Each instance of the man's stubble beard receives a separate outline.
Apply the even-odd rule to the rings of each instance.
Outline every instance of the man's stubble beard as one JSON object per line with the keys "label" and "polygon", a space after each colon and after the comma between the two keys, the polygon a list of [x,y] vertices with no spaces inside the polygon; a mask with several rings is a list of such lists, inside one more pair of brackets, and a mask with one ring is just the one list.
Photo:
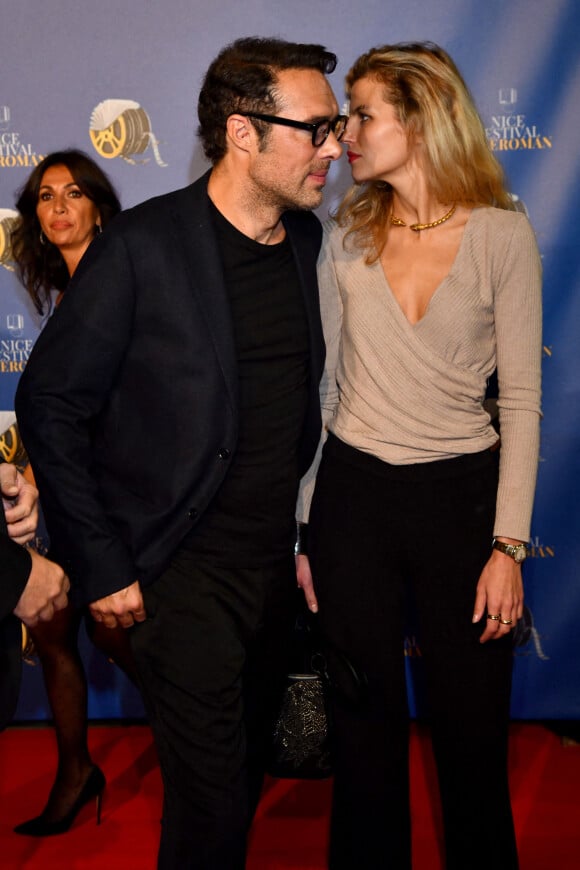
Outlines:
{"label": "man's stubble beard", "polygon": [[305,174],[301,188],[288,191],[283,184],[266,184],[259,180],[255,187],[259,204],[275,209],[282,213],[286,211],[311,211],[319,207],[323,199],[323,190],[315,187],[307,188],[307,180],[311,172]]}

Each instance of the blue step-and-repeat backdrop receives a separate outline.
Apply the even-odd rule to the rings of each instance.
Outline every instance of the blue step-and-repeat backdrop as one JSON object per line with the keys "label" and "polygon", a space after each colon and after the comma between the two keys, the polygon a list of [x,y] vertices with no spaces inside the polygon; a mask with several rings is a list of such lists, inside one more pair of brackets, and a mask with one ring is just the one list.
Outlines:
{"label": "blue step-and-repeat backdrop", "polygon": [[[340,105],[343,101],[343,78],[353,58],[374,45],[405,40],[433,40],[447,49],[457,62],[471,88],[488,131],[490,146],[506,168],[512,192],[527,212],[537,234],[545,274],[543,429],[538,487],[530,541],[532,557],[525,564],[526,613],[516,635],[513,713],[516,718],[580,718],[580,582],[580,512],[577,493],[580,486],[580,266],[577,218],[580,202],[580,7],[576,0],[377,0],[269,3],[264,0],[225,0],[210,7],[199,0],[166,0],[162,3],[108,0],[92,3],[58,0],[45,4],[24,0],[4,10],[0,23],[0,434],[13,424],[13,393],[41,324],[18,283],[12,267],[9,241],[16,193],[40,158],[54,150],[76,146],[90,153],[114,181],[125,207],[188,183],[207,167],[195,135],[197,94],[204,71],[221,46],[242,35],[274,35],[297,41],[322,43],[337,53],[341,63],[331,79]],[[89,711],[94,718],[135,716],[143,713],[135,690],[82,638],[82,646],[91,685]],[[39,667],[27,667],[18,718],[45,718],[48,714]],[[333,168],[322,218],[348,185],[350,175],[345,162]],[[410,661],[420,657],[412,637],[406,646]],[[169,448],[160,430],[158,462]]]}

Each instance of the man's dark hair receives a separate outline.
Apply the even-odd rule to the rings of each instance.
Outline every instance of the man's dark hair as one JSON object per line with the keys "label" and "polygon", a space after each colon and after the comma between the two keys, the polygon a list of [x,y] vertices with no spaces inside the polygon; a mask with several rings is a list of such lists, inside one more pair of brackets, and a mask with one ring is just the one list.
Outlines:
{"label": "man's dark hair", "polygon": [[[293,43],[273,38],[246,37],[237,40],[224,48],[210,66],[204,79],[198,100],[199,135],[207,158],[214,164],[220,161],[226,154],[226,121],[231,114],[249,112],[275,113],[277,107],[275,88],[279,71],[290,69],[315,69],[324,74],[333,73],[337,63],[336,55],[328,51],[322,45]],[[264,131],[256,122],[256,128],[263,137]]]}

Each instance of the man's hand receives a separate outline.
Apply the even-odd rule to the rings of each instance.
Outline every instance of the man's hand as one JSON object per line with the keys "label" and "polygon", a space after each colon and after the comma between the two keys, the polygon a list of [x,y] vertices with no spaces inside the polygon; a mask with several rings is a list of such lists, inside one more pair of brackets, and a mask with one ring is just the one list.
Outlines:
{"label": "man's hand", "polygon": [[2,495],[2,504],[5,512],[8,534],[17,544],[25,544],[33,538],[38,522],[38,491],[32,484],[28,483],[12,464],[0,463],[0,491]]}
{"label": "man's hand", "polygon": [[29,550],[32,561],[32,568],[25,588],[13,613],[23,621],[28,627],[33,627],[40,621],[49,621],[57,610],[63,609],[67,604],[67,594],[70,587],[69,580],[60,566],[50,561],[33,550]]}
{"label": "man's hand", "polygon": [[130,627],[136,622],[142,622],[147,618],[139,582],[135,582],[129,586],[92,603],[89,608],[95,621],[102,623],[108,628],[114,628],[118,626],[126,628]]}

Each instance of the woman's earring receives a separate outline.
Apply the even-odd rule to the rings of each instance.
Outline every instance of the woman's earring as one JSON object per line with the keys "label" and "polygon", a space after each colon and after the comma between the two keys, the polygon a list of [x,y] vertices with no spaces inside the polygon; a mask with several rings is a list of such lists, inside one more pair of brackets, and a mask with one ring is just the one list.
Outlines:
{"label": "woman's earring", "polygon": [[96,224],[96,230],[95,235],[100,235],[102,232],[102,225],[100,224]]}
{"label": "woman's earring", "polygon": [[39,237],[40,243],[40,244],[44,246],[46,243],[46,239],[42,230],[41,229]]}

